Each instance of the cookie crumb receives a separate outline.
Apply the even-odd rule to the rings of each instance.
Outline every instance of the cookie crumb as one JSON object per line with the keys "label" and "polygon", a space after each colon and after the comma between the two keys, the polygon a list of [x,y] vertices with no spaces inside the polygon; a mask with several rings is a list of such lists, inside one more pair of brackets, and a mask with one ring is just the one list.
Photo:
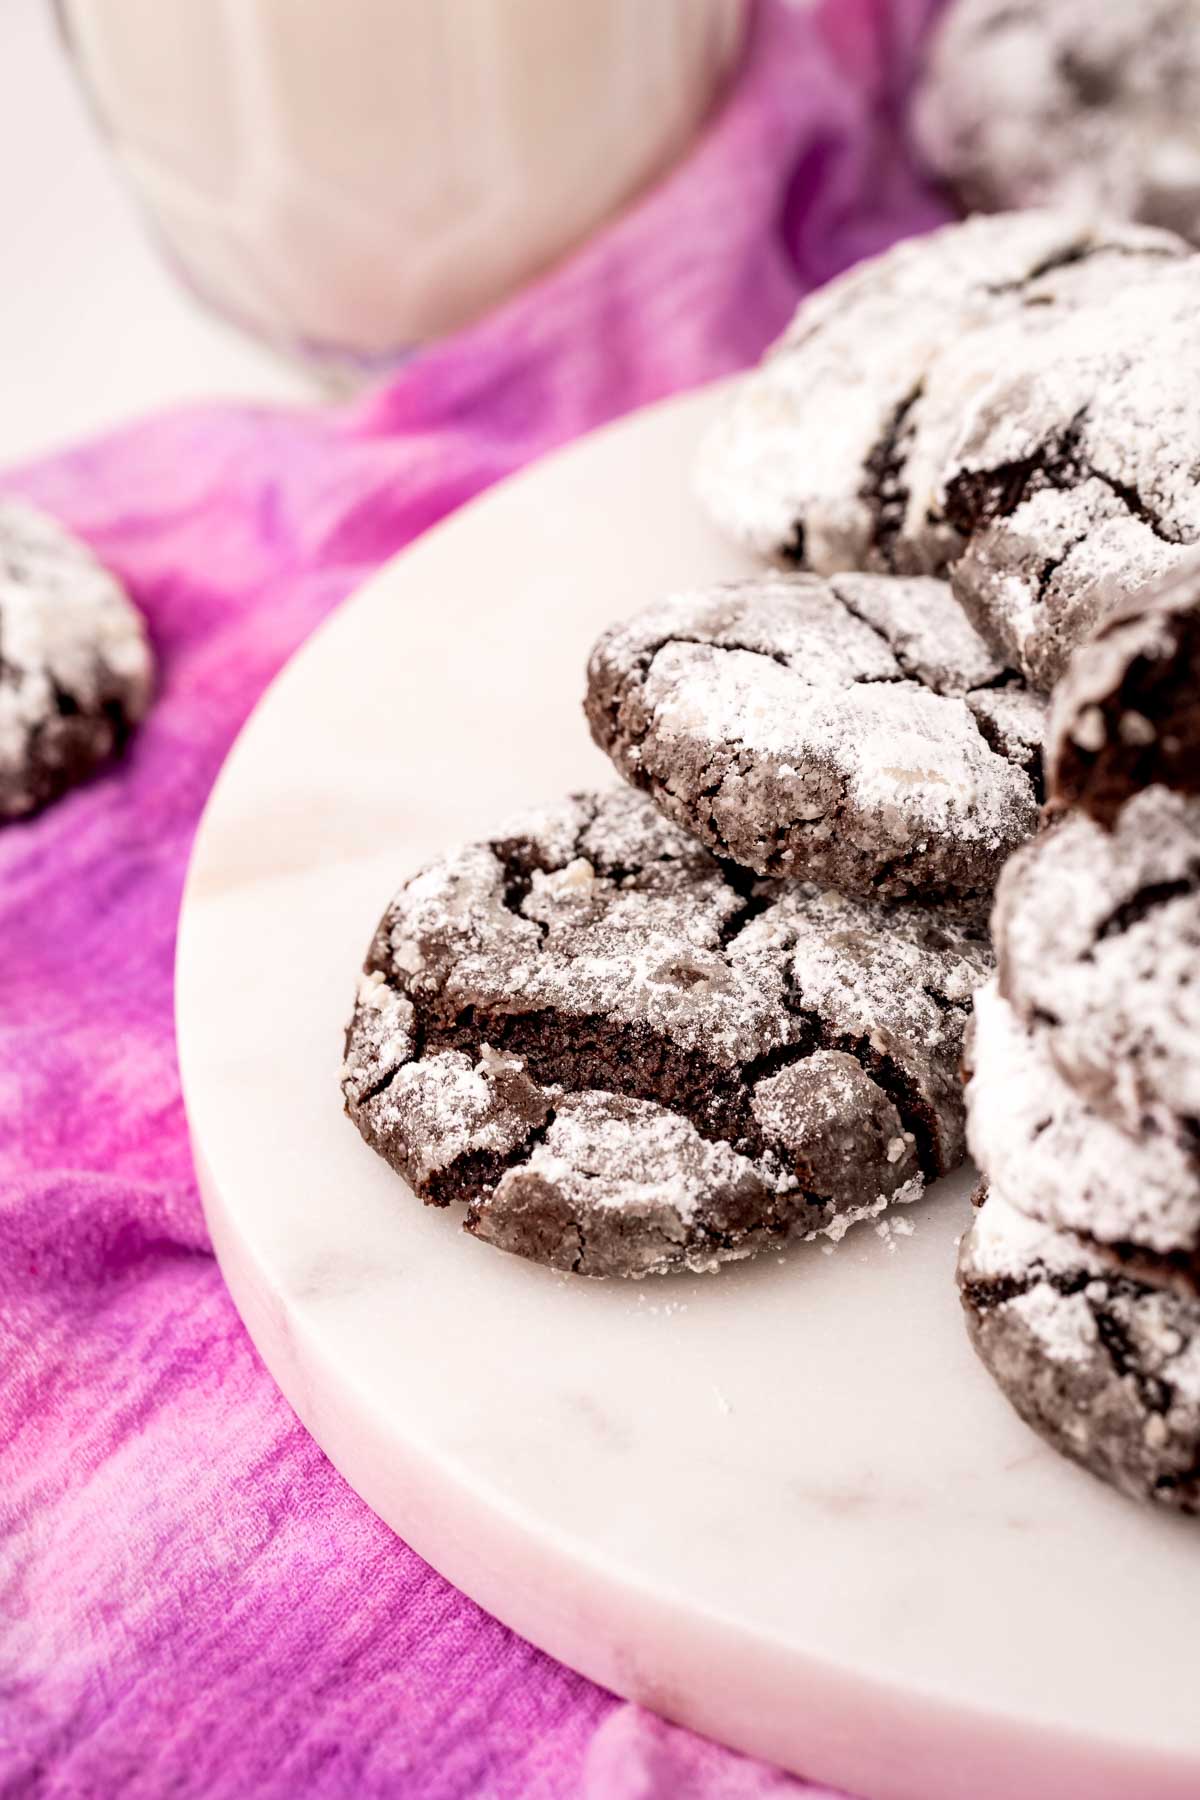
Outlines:
{"label": "cookie crumb", "polygon": [[1136,747],[1146,746],[1154,742],[1156,735],[1156,730],[1152,722],[1144,715],[1135,711],[1126,711],[1121,716],[1118,723],[1118,731],[1123,743]]}
{"label": "cookie crumb", "polygon": [[1071,726],[1071,737],[1078,747],[1093,754],[1103,748],[1107,738],[1104,716],[1099,706],[1091,705],[1082,710]]}
{"label": "cookie crumb", "polygon": [[532,886],[535,891],[553,894],[566,894],[591,888],[595,881],[595,869],[587,858],[580,856],[574,858],[560,870],[548,872],[536,868],[532,873]]}

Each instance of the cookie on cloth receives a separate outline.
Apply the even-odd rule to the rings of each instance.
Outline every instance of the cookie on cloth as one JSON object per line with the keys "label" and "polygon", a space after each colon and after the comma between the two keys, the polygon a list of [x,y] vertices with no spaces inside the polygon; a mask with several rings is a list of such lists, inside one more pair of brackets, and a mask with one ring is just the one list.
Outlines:
{"label": "cookie on cloth", "polygon": [[1091,1106],[1137,1136],[1150,1128],[1166,1135],[1194,1131],[1200,1105],[1200,800],[1154,785],[1125,803],[1111,831],[1077,812],[1016,852],[1000,878],[993,918],[1000,990],[1024,1023],[1035,1027],[1055,1065]]}
{"label": "cookie on cloth", "polygon": [[1158,783],[1188,794],[1200,794],[1200,555],[1194,555],[1167,577],[1115,611],[1086,643],[1075,650],[1054,695],[1047,746],[1049,795],[1056,810],[1076,806],[1104,824],[1111,825],[1124,802],[1145,787]]}
{"label": "cookie on cloth", "polygon": [[141,618],[119,582],[101,566],[89,550],[51,519],[21,502],[0,501],[0,820],[28,814],[73,787],[121,747],[150,704],[153,675],[152,658]]}
{"label": "cookie on cloth", "polygon": [[1200,1304],[1193,1277],[1160,1261],[1103,1248],[1090,1239],[1031,1220],[1019,1207],[1021,1196],[993,1185],[959,1246],[958,1281],[969,1333],[978,1355],[1021,1417],[1054,1447],[1124,1493],[1186,1512],[1200,1511]]}
{"label": "cookie on cloth", "polygon": [[854,894],[966,896],[990,892],[1005,858],[1037,826],[1044,705],[992,655],[942,581],[865,575],[767,575],[670,598],[607,630],[590,655],[585,709],[594,739],[625,777],[717,854],[765,876],[802,876]]}
{"label": "cookie on cloth", "polygon": [[1200,1163],[1191,1124],[1163,1118],[1133,1134],[1122,1129],[1066,1081],[1052,1058],[1041,1026],[1023,1024],[992,980],[976,993],[966,1047],[968,1142],[972,1156],[997,1190],[1014,1197],[1026,1215],[1061,1229],[1082,1233],[1104,1244],[1133,1246],[1190,1267],[1200,1277]]}
{"label": "cookie on cloth", "polygon": [[467,1202],[466,1228],[478,1237],[556,1268],[601,1275],[709,1268],[794,1232],[840,1234],[853,1219],[917,1197],[925,1183],[959,1163],[965,1146],[959,1063],[971,993],[992,967],[977,909],[854,902],[809,885],[760,883],[719,862],[629,788],[578,797],[445,857],[408,881],[389,906],[372,942],[347,1035],[343,1086],[348,1113],[364,1137],[430,1203]]}
{"label": "cookie on cloth", "polygon": [[1037,212],[976,218],[899,245],[803,300],[786,334],[735,390],[700,451],[698,490],[718,524],[758,553],[821,573],[860,569],[950,576],[957,597],[1002,660],[1044,692],[1108,606],[1171,569],[1200,538],[1200,336],[1193,327],[1200,299],[1200,259],[1178,237],[1139,226],[1082,224],[1072,216]]}
{"label": "cookie on cloth", "polygon": [[1099,4],[1091,0],[950,0],[934,30],[914,100],[914,133],[927,164],[954,190],[968,211],[1067,205],[1168,227],[1194,240],[1200,238],[1200,4],[1195,0],[1138,0],[1138,4]]}

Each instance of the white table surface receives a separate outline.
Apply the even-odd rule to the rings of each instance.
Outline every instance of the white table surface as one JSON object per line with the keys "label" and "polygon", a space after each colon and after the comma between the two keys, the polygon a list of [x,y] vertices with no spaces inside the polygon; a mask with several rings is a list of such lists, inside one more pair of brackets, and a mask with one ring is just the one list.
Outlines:
{"label": "white table surface", "polygon": [[0,465],[10,465],[173,402],[224,396],[301,402],[316,391],[300,372],[201,310],[159,262],[103,148],[57,37],[50,0],[0,0],[0,275]]}

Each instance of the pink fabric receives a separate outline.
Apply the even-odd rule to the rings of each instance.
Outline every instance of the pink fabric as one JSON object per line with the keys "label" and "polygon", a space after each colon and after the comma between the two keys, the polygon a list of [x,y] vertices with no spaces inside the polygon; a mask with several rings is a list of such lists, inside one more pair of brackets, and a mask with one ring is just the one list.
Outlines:
{"label": "pink fabric", "polygon": [[940,216],[897,138],[897,108],[930,0],[831,0],[816,16],[765,1],[738,85],[685,164],[565,265],[475,329],[413,360],[388,387],[348,412],[301,414],[216,406],[162,416],[0,482],[56,512],[128,580],[149,621],[163,676],[157,704],[127,760],[37,819],[0,832],[0,1790],[7,1796],[484,1796],[757,1799],[804,1785],[652,1718],[551,1662],[452,1590],[365,1509],[296,1422],[259,1363],[219,1280],[197,1203],[172,1044],[172,955],[185,859],[202,804],[232,738],[267,680],[316,623],[384,558],[500,476],[612,415],[746,363],[782,324],[802,288]]}

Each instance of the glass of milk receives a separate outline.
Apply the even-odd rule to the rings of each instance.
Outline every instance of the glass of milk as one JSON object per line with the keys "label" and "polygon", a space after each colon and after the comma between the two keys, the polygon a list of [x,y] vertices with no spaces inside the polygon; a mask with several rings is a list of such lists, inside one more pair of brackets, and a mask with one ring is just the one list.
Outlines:
{"label": "glass of milk", "polygon": [[695,132],[735,59],[745,27],[746,0],[56,0],[64,32],[108,139],[170,259],[200,294],[252,331],[335,374],[369,373],[409,346],[460,327],[557,259],[669,164]]}

